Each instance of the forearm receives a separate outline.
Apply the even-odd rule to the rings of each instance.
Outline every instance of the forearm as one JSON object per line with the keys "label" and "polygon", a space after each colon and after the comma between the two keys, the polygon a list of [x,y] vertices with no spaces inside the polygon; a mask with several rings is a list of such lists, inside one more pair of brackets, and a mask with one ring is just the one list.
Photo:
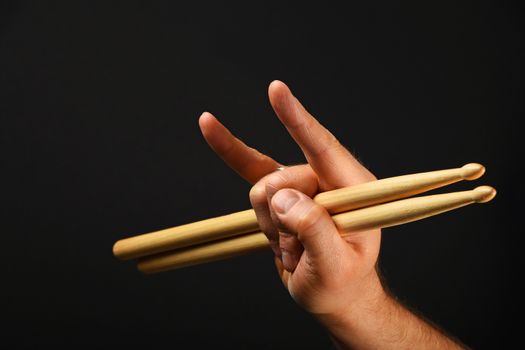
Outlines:
{"label": "forearm", "polygon": [[337,346],[341,349],[454,349],[465,349],[460,343],[453,340],[438,329],[413,313],[390,296],[378,283],[371,291],[365,300],[357,304],[353,304],[346,310],[342,310],[340,314],[333,316],[322,316],[318,318],[328,330]]}

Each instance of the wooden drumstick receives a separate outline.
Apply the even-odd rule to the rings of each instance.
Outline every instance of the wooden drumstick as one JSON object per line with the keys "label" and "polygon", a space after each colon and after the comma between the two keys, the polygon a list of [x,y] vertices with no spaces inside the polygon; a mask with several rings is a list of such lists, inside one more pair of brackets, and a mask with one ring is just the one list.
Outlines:
{"label": "wooden drumstick", "polygon": [[[471,163],[459,168],[450,169],[392,177],[348,187],[320,193],[313,200],[320,204],[333,214],[408,197],[463,180],[474,180],[483,175],[485,169],[481,164]],[[250,209],[236,213],[204,220],[120,240],[113,245],[113,252],[116,257],[124,260],[141,257],[171,250],[252,232],[260,231],[254,211]]]}
{"label": "wooden drumstick", "polygon": [[[473,190],[433,195],[406,199],[355,210],[331,216],[343,236],[368,229],[389,227],[414,221],[455,209],[473,203],[484,203],[493,199],[496,194],[495,189],[489,186],[480,186]],[[146,257],[139,260],[138,269],[145,273],[155,273],[228,258],[268,249],[269,245],[266,236],[261,232],[249,234],[179,250]]]}

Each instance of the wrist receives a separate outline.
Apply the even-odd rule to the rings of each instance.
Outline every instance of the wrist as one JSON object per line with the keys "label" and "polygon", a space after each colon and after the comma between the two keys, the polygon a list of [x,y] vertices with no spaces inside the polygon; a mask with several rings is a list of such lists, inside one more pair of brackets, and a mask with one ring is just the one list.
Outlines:
{"label": "wrist", "polygon": [[361,282],[357,291],[348,296],[348,299],[341,303],[341,307],[333,312],[324,314],[319,314],[313,315],[332,333],[337,333],[337,329],[342,329],[346,332],[350,331],[354,329],[358,331],[360,327],[367,319],[374,318],[376,314],[387,312],[390,309],[392,302],[391,298],[382,286],[379,275],[374,271]]}
{"label": "wrist", "polygon": [[365,292],[359,297],[353,294],[354,298],[347,305],[343,305],[337,312],[315,316],[329,332],[338,348],[343,349],[361,348],[365,349],[372,348],[396,349],[403,348],[429,348],[462,349],[463,347],[459,341],[455,340],[411,312],[400,304],[385,291],[378,275],[374,274],[367,282],[362,284]]}

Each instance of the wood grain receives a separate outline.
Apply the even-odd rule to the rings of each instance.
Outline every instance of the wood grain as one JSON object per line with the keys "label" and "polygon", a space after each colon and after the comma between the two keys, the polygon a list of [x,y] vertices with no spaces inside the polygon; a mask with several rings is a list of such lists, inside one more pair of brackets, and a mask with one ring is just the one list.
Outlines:
{"label": "wood grain", "polygon": [[[390,227],[422,219],[474,203],[485,203],[494,198],[496,192],[491,186],[480,186],[473,190],[418,197],[382,204],[334,215],[332,217],[342,236],[369,229]],[[261,232],[257,232],[188,248],[146,257],[139,260],[138,269],[145,273],[154,273],[234,257],[268,249],[269,245],[265,235]]]}
{"label": "wood grain", "polygon": [[[459,168],[449,169],[387,178],[375,181],[321,193],[315,196],[314,200],[333,214],[408,197],[463,180],[470,180],[477,179],[484,173],[485,169],[481,164],[471,163]],[[254,211],[252,209],[187,224],[120,240],[113,245],[113,252],[115,256],[123,260],[141,257],[180,248],[253,232],[260,231]]]}

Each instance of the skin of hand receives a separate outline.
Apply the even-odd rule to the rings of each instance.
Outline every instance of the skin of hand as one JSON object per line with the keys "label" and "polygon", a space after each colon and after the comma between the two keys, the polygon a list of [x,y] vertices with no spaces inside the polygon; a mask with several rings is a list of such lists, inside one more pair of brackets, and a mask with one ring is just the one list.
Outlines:
{"label": "skin of hand", "polygon": [[314,315],[330,332],[340,348],[353,347],[365,348],[384,347],[408,347],[425,338],[425,344],[457,349],[457,344],[428,323],[406,310],[384,291],[376,267],[381,239],[381,229],[358,232],[342,237],[327,211],[311,199],[316,193],[376,180],[375,176],[358,162],[344,146],[305,109],[285,84],[275,80],[269,85],[268,93],[270,102],[278,117],[302,151],[308,164],[286,167],[279,171],[280,163],[248,146],[238,139],[212,115],[205,111],[198,120],[203,136],[214,151],[237,173],[253,185],[250,194],[250,200],[261,228],[269,240],[274,253],[277,270],[285,286],[294,300],[306,310]]}

